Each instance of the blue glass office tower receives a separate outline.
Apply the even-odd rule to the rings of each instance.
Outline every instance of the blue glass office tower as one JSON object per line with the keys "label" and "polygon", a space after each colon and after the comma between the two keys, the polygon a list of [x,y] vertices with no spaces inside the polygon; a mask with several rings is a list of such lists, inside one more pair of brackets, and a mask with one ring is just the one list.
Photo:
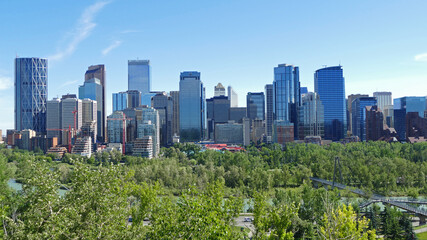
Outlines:
{"label": "blue glass office tower", "polygon": [[205,108],[205,90],[202,83],[200,79],[200,72],[196,72],[182,72],[180,75],[179,92],[180,90],[179,99],[179,107],[180,129],[180,142],[194,142],[202,140],[204,137],[206,113]]}
{"label": "blue glass office tower", "polygon": [[274,120],[278,121],[282,121],[287,124],[292,122],[294,126],[294,138],[298,140],[298,111],[301,104],[300,84],[299,77],[299,67],[291,65],[285,64],[280,64],[274,68],[273,95]]}
{"label": "blue glass office tower", "polygon": [[406,114],[410,112],[417,112],[420,117],[424,117],[424,112],[426,109],[426,97],[403,97],[401,98],[394,99],[394,127],[398,135],[400,140],[402,141],[406,139]]}
{"label": "blue glass office tower", "polygon": [[120,92],[118,93],[114,93],[112,94],[113,100],[113,113],[116,111],[121,111],[127,108],[128,106],[128,93],[126,92]]}
{"label": "blue glass office tower", "polygon": [[354,100],[353,99],[352,106],[352,134],[359,137],[361,141],[366,141],[366,107],[369,106],[376,106],[377,104],[377,99],[374,97],[361,97]]}
{"label": "blue glass office tower", "polygon": [[263,92],[248,92],[247,95],[247,117],[252,120],[258,119],[261,120],[265,120],[265,97]]}
{"label": "blue glass office tower", "polygon": [[324,129],[325,139],[336,141],[344,138],[347,129],[346,125],[347,121],[346,111],[345,84],[342,66],[335,66],[331,67],[326,67],[315,71],[314,78],[315,93],[319,94],[320,99],[324,106]]}
{"label": "blue glass office tower", "polygon": [[266,106],[266,136],[272,136],[272,132],[273,128],[272,129],[274,117],[273,111],[274,101],[273,86],[272,84],[268,84],[266,85],[265,86]]}
{"label": "blue glass office tower", "polygon": [[15,129],[19,131],[26,129],[30,129],[42,134],[46,134],[46,120],[47,98],[47,83],[48,79],[47,64],[47,59],[37,58],[16,58],[15,62]]}
{"label": "blue glass office tower", "polygon": [[[84,84],[80,86],[79,87],[79,99],[83,99],[82,100],[86,98],[97,101],[97,103],[102,103],[103,99],[104,99],[103,94],[103,88],[101,84],[101,80],[97,78],[93,78],[91,79],[85,80]],[[103,142],[104,140],[105,125],[103,124],[102,124],[103,108],[102,104],[97,104],[97,120],[98,118],[97,125],[98,139],[96,140]]]}
{"label": "blue glass office tower", "polygon": [[140,91],[142,95],[149,93],[150,93],[151,89],[151,72],[150,61],[148,60],[129,60],[128,63],[128,90],[136,90]]}

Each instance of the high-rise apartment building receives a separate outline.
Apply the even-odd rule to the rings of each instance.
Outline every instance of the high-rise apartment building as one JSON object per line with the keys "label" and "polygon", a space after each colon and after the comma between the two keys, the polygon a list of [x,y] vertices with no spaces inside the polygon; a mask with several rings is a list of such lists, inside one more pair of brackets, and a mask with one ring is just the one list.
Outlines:
{"label": "high-rise apartment building", "polygon": [[226,94],[225,87],[220,83],[218,83],[214,88],[214,97],[223,96],[227,95]]}
{"label": "high-rise apartment building", "polygon": [[15,58],[15,129],[19,131],[26,129],[30,129],[40,133],[46,133],[47,88],[48,78],[47,59],[37,58]]}
{"label": "high-rise apartment building", "polygon": [[298,139],[298,110],[301,103],[300,87],[299,74],[299,67],[291,65],[285,64],[280,64],[274,68],[273,95],[274,100],[273,101],[274,120],[279,121],[283,121],[286,123],[292,123],[294,127],[294,138]]}
{"label": "high-rise apartment building", "polygon": [[99,139],[104,141],[105,140],[106,132],[106,109],[107,111],[106,104],[106,69],[104,65],[102,64],[98,64],[100,65],[95,65],[89,66],[87,71],[85,73],[85,81],[92,79],[99,79],[102,89],[102,96],[101,100],[88,97],[89,98],[97,101],[97,105],[98,109],[101,109],[101,116],[98,115],[97,124],[100,128],[98,126],[98,137]]}
{"label": "high-rise apartment building", "polygon": [[179,100],[180,134],[180,138],[181,142],[193,142],[202,140],[204,137],[206,117],[205,104],[205,89],[202,82],[200,78],[200,72],[183,72],[180,74],[179,93]]}
{"label": "high-rise apartment building", "polygon": [[238,96],[236,92],[235,92],[231,86],[228,86],[228,98],[230,101],[230,107],[237,108],[238,106]]}
{"label": "high-rise apartment building", "polygon": [[345,89],[345,81],[343,75],[343,70],[342,66],[335,66],[331,67],[326,67],[315,71],[314,78],[314,83],[315,91],[319,96],[324,108],[324,120],[325,124],[324,128],[325,132],[325,139],[336,141],[343,139],[346,133],[347,125]]}
{"label": "high-rise apartment building", "polygon": [[151,89],[151,72],[150,61],[148,60],[129,60],[128,63],[128,90],[136,90],[140,91],[142,95],[149,93],[150,93]]}
{"label": "high-rise apartment building", "polygon": [[85,80],[84,84],[80,86],[79,87],[79,99],[83,100],[84,99],[88,99],[93,100],[97,102],[97,116],[97,126],[98,140],[102,142],[104,141],[104,134],[102,134],[106,131],[102,128],[106,126],[104,125],[103,125],[101,121],[98,121],[102,119],[102,116],[104,116],[102,102],[104,98],[103,95],[103,88],[101,84],[101,80],[97,78],[92,78]]}
{"label": "high-rise apartment building", "polygon": [[352,127],[352,133],[354,136],[358,136],[361,141],[365,141],[367,140],[366,135],[366,107],[369,106],[376,106],[377,102],[376,98],[374,97],[362,97],[355,99],[352,103],[352,122],[353,126]]}
{"label": "high-rise apartment building", "polygon": [[274,111],[274,91],[273,84],[268,84],[266,85],[265,86],[266,108],[266,128],[265,126],[266,132],[266,136],[269,137],[271,142],[272,131],[273,131]]}

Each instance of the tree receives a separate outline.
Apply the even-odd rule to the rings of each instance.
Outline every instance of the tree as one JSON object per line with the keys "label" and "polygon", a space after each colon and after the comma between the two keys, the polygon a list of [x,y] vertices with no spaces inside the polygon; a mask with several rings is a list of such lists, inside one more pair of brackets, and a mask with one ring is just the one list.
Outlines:
{"label": "tree", "polygon": [[351,206],[344,205],[337,209],[333,208],[329,208],[324,214],[318,233],[320,239],[366,239],[366,240],[370,239],[374,240],[376,237],[375,230],[368,230],[368,221],[364,218],[358,219]]}

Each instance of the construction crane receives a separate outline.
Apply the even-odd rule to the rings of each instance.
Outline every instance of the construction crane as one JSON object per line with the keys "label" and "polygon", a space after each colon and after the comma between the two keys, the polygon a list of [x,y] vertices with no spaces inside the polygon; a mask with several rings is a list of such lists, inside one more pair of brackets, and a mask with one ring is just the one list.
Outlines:
{"label": "construction crane", "polygon": [[126,116],[123,112],[123,118],[107,118],[107,123],[108,125],[108,121],[113,120],[118,120],[123,121],[122,128],[123,126],[122,134],[123,134],[122,138],[123,140],[122,152],[123,156],[125,153],[125,149],[126,135],[126,130],[125,132],[126,124],[126,120],[133,120],[133,118],[126,118]]}

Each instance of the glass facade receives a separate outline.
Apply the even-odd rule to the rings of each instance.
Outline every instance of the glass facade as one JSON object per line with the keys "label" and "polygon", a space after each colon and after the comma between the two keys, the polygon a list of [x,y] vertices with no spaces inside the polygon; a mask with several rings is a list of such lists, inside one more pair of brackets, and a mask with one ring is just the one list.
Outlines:
{"label": "glass facade", "polygon": [[266,135],[268,136],[272,136],[274,116],[273,112],[274,112],[273,106],[275,105],[273,103],[274,99],[273,88],[273,84],[268,84],[266,85],[265,86],[266,106]]}
{"label": "glass facade", "polygon": [[299,68],[295,66],[286,64],[279,64],[278,67],[274,68],[273,96],[274,99],[273,102],[274,120],[281,121],[289,122],[294,124],[295,128],[294,130],[295,138],[298,139],[298,109],[300,105],[301,101],[300,87],[299,74]]}
{"label": "glass facade", "polygon": [[264,93],[262,92],[255,93],[251,92],[248,92],[247,97],[247,117],[252,120],[258,119],[261,120],[265,120],[265,100]]}
{"label": "glass facade", "polygon": [[137,90],[129,90],[127,91],[128,99],[128,107],[133,108],[139,107],[141,104],[141,92]]}
{"label": "glass facade", "polygon": [[[79,99],[89,99],[97,101],[97,103],[102,103],[103,99],[103,90],[100,79],[94,78],[86,80],[85,81],[83,85],[79,87]],[[97,132],[99,133],[98,138],[99,141],[103,142],[103,134],[102,134],[105,130],[103,129],[104,125],[103,126],[102,121],[97,121]],[[97,104],[97,119],[101,120],[103,115],[103,111],[102,104]]]}
{"label": "glass facade", "polygon": [[180,142],[193,142],[202,140],[204,138],[205,124],[206,119],[205,102],[205,90],[202,83],[200,79],[200,72],[182,72],[180,76],[179,91],[179,112],[180,122]]}
{"label": "glass facade", "polygon": [[426,97],[403,97],[401,98],[394,99],[394,127],[398,135],[400,140],[402,141],[406,139],[406,114],[410,112],[417,112],[420,117],[424,117],[424,112],[426,108]]}
{"label": "glass facade", "polygon": [[335,66],[331,67],[327,67],[317,70],[314,75],[314,83],[315,91],[319,96],[324,108],[324,120],[325,124],[324,128],[325,134],[325,139],[336,141],[342,140],[345,136],[347,125],[345,90],[345,83],[342,66]]}
{"label": "glass facade", "polygon": [[366,107],[369,106],[375,106],[377,105],[377,101],[375,97],[362,97],[355,99],[352,103],[352,134],[359,137],[361,141],[366,141]]}
{"label": "glass facade", "polygon": [[117,111],[121,111],[127,108],[128,100],[128,96],[127,92],[120,92],[118,93],[114,93],[112,94],[113,100],[113,112]]}
{"label": "glass facade", "polygon": [[215,125],[221,123],[226,123],[229,121],[229,117],[230,101],[227,96],[223,95],[215,97],[206,100],[207,118],[207,122],[208,138],[210,139],[214,139]]}
{"label": "glass facade", "polygon": [[140,91],[143,95],[149,93],[151,90],[151,72],[150,61],[148,60],[129,60],[128,63],[128,90],[136,90]]}
{"label": "glass facade", "polygon": [[16,58],[15,61],[15,129],[19,131],[26,129],[30,129],[40,133],[46,134],[46,121],[47,99],[47,83],[48,79],[47,64],[47,60],[39,58]]}
{"label": "glass facade", "polygon": [[320,100],[318,94],[310,92],[311,93],[306,93],[302,99],[302,103],[299,109],[299,139],[302,140],[308,136],[317,136],[324,137],[324,109],[323,105]]}

